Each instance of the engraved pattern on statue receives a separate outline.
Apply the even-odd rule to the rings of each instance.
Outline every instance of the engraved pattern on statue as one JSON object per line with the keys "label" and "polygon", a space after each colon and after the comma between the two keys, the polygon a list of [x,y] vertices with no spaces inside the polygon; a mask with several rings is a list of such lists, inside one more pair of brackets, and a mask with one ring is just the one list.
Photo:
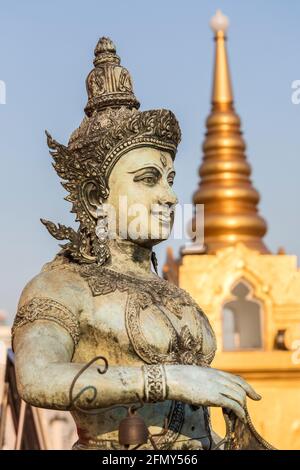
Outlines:
{"label": "engraved pattern on statue", "polygon": [[168,320],[166,323],[169,327],[171,338],[169,350],[166,354],[159,352],[151,345],[147,341],[141,329],[140,318],[140,307],[138,298],[139,294],[135,293],[128,296],[125,315],[126,327],[127,333],[133,347],[138,356],[145,362],[149,364],[177,364],[179,359],[178,356],[178,338],[175,330]]}
{"label": "engraved pattern on statue", "polygon": [[158,438],[154,438],[156,444],[159,449],[171,449],[173,444],[175,443],[182,428],[184,420],[185,412],[185,404],[179,401],[175,401],[171,410],[171,414],[169,420],[168,430],[166,434]]}
{"label": "engraved pattern on statue", "polygon": [[[215,353],[215,348],[205,356],[202,351],[202,342],[201,337],[196,339],[192,335],[187,325],[183,326],[179,334],[165,315],[164,319],[167,325],[169,324],[169,329],[171,336],[169,351],[165,354],[157,351],[153,346],[149,344],[145,337],[141,328],[140,315],[140,310],[139,293],[135,293],[128,296],[125,315],[126,325],[127,332],[135,351],[142,360],[149,364],[188,364],[208,367]],[[198,331],[202,332],[202,326],[198,318]]]}
{"label": "engraved pattern on statue", "polygon": [[143,367],[145,386],[145,393],[146,401],[152,403],[166,400],[166,379],[164,370],[163,366],[151,365],[144,365]]}
{"label": "engraved pattern on statue", "polygon": [[81,276],[86,279],[94,296],[108,294],[118,290],[122,292],[135,293],[139,293],[138,298],[139,304],[142,310],[152,304],[162,305],[173,313],[180,319],[182,318],[182,306],[192,306],[197,308],[201,316],[205,315],[187,292],[179,288],[167,281],[158,277],[155,279],[142,279],[121,273],[116,272],[104,267],[99,266],[95,264],[90,265],[82,265],[78,270]]}
{"label": "engraved pattern on statue", "polygon": [[60,303],[49,298],[34,297],[20,308],[17,313],[12,329],[12,338],[13,340],[16,329],[30,322],[37,320],[49,320],[55,322],[66,329],[73,339],[75,345],[78,344],[80,331],[78,322],[74,315],[70,310]]}

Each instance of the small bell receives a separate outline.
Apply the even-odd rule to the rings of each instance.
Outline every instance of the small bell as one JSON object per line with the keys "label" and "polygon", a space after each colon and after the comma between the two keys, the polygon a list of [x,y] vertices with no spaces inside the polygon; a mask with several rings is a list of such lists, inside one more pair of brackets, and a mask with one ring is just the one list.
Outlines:
{"label": "small bell", "polygon": [[130,407],[128,409],[128,413],[126,417],[120,422],[119,427],[119,443],[127,448],[132,445],[137,446],[147,443],[149,436],[149,431],[142,417],[136,413],[136,409]]}

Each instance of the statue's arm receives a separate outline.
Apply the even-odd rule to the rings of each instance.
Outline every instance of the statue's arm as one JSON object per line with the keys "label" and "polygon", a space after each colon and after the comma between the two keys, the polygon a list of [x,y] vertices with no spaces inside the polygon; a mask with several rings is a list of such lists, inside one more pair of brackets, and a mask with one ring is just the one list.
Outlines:
{"label": "statue's arm", "polygon": [[[70,402],[69,393],[72,382],[77,373],[81,370],[84,364],[71,363],[74,345],[71,337],[61,326],[49,321],[36,321],[21,327],[15,334],[14,345],[16,357],[16,374],[19,393],[24,400],[34,406],[59,409],[68,409]],[[142,399],[144,393],[143,376],[141,367],[135,367],[109,366],[106,374],[100,375],[97,369],[103,369],[103,361],[98,361],[84,372],[79,378],[74,388],[73,397],[77,395],[84,387],[94,387],[97,392],[96,398],[91,404],[86,400],[93,395],[93,389],[89,388],[75,403],[79,406],[87,409],[107,407],[116,404],[137,402],[137,392]]]}
{"label": "statue's arm", "polygon": [[[60,326],[52,322],[41,320],[23,326],[16,331],[14,342],[16,357],[16,370],[18,389],[21,396],[25,401],[35,406],[65,410],[69,408],[70,403],[69,392],[73,380],[84,364],[71,363],[74,345],[71,336]],[[254,399],[258,398],[252,388],[242,379],[226,373],[212,369],[186,365],[164,365],[167,390],[165,398],[177,400],[196,405],[217,406],[227,407],[233,410],[240,418],[244,419],[243,405],[247,395]],[[102,367],[100,361],[98,367],[95,363],[81,375],[75,385],[73,397],[86,387],[90,387],[86,392],[82,394],[76,404],[82,408],[89,409],[107,407],[117,404],[127,404],[137,402],[137,394],[145,401],[145,376],[141,366],[110,366],[105,374],[100,375],[96,368]],[[88,399],[94,396],[91,386],[97,391],[96,398],[91,403]]]}

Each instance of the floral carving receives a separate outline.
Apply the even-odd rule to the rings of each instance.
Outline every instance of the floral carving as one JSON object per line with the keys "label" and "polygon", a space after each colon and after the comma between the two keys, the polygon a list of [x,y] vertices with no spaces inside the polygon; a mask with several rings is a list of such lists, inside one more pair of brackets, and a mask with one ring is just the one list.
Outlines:
{"label": "floral carving", "polygon": [[35,297],[19,308],[12,328],[12,343],[13,341],[16,329],[30,322],[37,320],[48,320],[53,321],[66,329],[72,338],[75,346],[78,343],[80,331],[78,321],[74,314],[66,307],[60,303],[49,298]]}

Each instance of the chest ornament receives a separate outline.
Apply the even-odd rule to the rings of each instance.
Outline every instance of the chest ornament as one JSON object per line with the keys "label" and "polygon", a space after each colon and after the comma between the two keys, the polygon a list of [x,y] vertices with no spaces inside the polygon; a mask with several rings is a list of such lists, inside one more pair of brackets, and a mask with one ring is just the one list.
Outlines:
{"label": "chest ornament", "polygon": [[196,304],[188,293],[161,278],[147,280],[116,272],[104,267],[93,265],[84,265],[79,267],[79,272],[82,277],[86,279],[94,296],[109,294],[117,290],[131,294],[138,294],[137,299],[140,307],[144,309],[152,304],[160,305],[169,310],[180,319],[182,318],[182,307],[187,305]]}
{"label": "chest ornament", "polygon": [[[216,339],[204,313],[187,292],[160,278],[145,280],[121,273],[116,272],[104,267],[95,265],[80,266],[79,273],[88,283],[93,296],[104,295],[111,293],[117,290],[128,294],[125,315],[127,333],[136,353],[147,364],[187,364],[203,366],[209,366],[215,354],[215,346],[207,354],[203,354],[203,332],[210,334],[214,344]],[[142,330],[140,318],[141,311],[152,305],[155,305],[163,314],[164,322],[170,334],[170,341],[168,351],[164,353],[160,352],[148,342]],[[195,334],[192,333],[187,325],[182,326],[180,330],[176,330],[168,316],[164,312],[164,308],[179,320],[182,320],[182,311],[184,306],[194,307],[196,323]]]}

